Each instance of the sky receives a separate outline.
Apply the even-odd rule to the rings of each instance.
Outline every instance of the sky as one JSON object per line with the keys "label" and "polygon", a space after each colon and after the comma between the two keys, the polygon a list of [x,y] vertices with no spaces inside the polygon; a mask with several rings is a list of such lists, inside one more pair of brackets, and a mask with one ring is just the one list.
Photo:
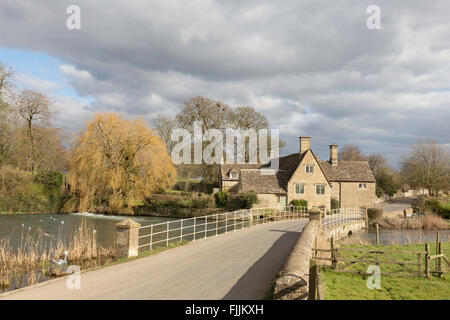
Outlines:
{"label": "sky", "polygon": [[[311,148],[322,160],[329,157],[328,144],[356,144],[366,154],[378,152],[385,155],[392,166],[397,167],[401,158],[418,139],[432,139],[450,148],[450,2],[446,0],[347,1],[299,0],[249,0],[245,1],[181,0],[76,1],[56,0],[2,0],[0,6],[0,62],[14,67],[16,86],[41,91],[50,97],[58,113],[54,124],[71,132],[77,132],[96,111],[117,111],[129,117],[143,116],[149,123],[159,112],[174,116],[188,99],[197,96],[204,96],[227,103],[231,106],[252,106],[267,117],[272,128],[280,129],[280,136],[286,143],[283,154],[298,152],[298,136],[312,136]],[[370,4],[380,7],[381,29],[367,29],[367,8]],[[67,29],[66,22],[70,15],[65,10],[74,3],[80,7],[81,29]]]}

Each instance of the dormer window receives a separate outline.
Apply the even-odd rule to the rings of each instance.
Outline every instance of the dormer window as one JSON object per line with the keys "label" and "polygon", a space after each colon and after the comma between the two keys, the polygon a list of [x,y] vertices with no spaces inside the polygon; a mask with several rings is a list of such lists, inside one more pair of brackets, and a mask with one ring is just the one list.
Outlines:
{"label": "dormer window", "polygon": [[314,165],[306,165],[305,167],[306,173],[314,173]]}
{"label": "dormer window", "polygon": [[230,172],[230,177],[233,179],[237,179],[238,178],[238,174],[233,172],[231,174]]}

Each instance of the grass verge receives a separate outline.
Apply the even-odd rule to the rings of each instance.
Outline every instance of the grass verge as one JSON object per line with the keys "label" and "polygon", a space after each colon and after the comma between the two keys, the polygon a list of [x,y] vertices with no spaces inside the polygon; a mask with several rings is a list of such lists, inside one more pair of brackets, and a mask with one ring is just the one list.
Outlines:
{"label": "grass verge", "polygon": [[[431,280],[423,278],[411,277],[381,276],[381,289],[368,289],[367,284],[368,276],[355,275],[336,272],[330,269],[322,270],[325,300],[446,300],[450,299],[450,276],[447,272],[443,279],[433,276]],[[373,249],[400,250],[407,250],[424,251],[424,244],[417,245],[398,245],[388,246],[358,245],[344,246],[347,247],[352,247]],[[404,261],[417,262],[417,254],[392,254],[391,256],[399,261]],[[406,272],[404,268],[398,265],[391,265],[381,264],[381,272]],[[365,270],[369,264],[358,263],[349,268],[349,270]],[[450,243],[443,243],[443,251],[447,258],[450,257]],[[351,251],[345,257],[359,258],[362,255]],[[430,243],[431,254],[435,254],[435,244]],[[435,270],[435,259],[431,263],[432,270]],[[445,262],[443,262],[444,269],[449,270]],[[416,266],[407,266],[414,270]],[[422,271],[424,267],[424,260],[422,263]],[[380,254],[380,259],[385,260]]]}

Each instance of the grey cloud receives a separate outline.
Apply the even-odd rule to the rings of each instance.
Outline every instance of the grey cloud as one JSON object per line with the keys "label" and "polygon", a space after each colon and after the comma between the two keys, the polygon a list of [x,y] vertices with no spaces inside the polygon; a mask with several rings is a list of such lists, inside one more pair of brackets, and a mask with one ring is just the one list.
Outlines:
{"label": "grey cloud", "polygon": [[[329,143],[355,143],[368,152],[386,152],[393,164],[412,141],[423,136],[434,138],[444,144],[450,142],[450,130],[444,120],[450,118],[449,97],[450,37],[449,2],[444,0],[438,1],[376,1],[382,12],[382,30],[371,31],[366,28],[366,8],[374,2],[357,0],[338,2],[312,0],[279,2],[254,0],[248,1],[122,1],[96,2],[85,0],[77,1],[82,11],[82,30],[70,31],[65,28],[66,9],[73,1],[3,0],[0,9],[0,45],[39,51],[59,57],[78,72],[88,72],[92,77],[77,77],[75,73],[67,73],[67,79],[80,95],[93,97],[94,101],[78,113],[84,117],[92,111],[109,109],[124,112],[130,115],[143,115],[149,120],[158,112],[175,113],[185,100],[200,94],[234,105],[252,105],[267,116],[274,127],[279,127],[287,144],[286,152],[297,151],[297,137],[302,134],[312,135],[322,157]],[[77,103],[71,103],[71,114],[75,117]]]}

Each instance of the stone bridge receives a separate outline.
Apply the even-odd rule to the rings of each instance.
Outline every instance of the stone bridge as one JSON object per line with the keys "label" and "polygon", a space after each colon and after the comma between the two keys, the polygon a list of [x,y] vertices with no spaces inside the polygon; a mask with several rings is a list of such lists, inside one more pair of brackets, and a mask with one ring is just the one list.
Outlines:
{"label": "stone bridge", "polygon": [[[189,220],[168,222],[165,229],[157,225],[141,227],[129,218],[118,225],[116,237],[117,245],[116,252],[126,256],[133,256],[143,250],[177,241],[191,240],[188,244],[129,261],[48,281],[0,295],[0,299],[195,299],[262,299],[267,293],[280,271],[297,265],[291,261],[298,261],[298,256],[293,253],[305,248],[304,244],[311,246],[313,237],[319,229],[327,230],[329,236],[341,237],[365,225],[365,211],[361,209],[339,209],[323,217],[311,216],[304,209],[282,208],[268,208],[222,214]],[[74,281],[79,281],[79,288],[73,286]],[[299,274],[304,271],[293,270]]]}

